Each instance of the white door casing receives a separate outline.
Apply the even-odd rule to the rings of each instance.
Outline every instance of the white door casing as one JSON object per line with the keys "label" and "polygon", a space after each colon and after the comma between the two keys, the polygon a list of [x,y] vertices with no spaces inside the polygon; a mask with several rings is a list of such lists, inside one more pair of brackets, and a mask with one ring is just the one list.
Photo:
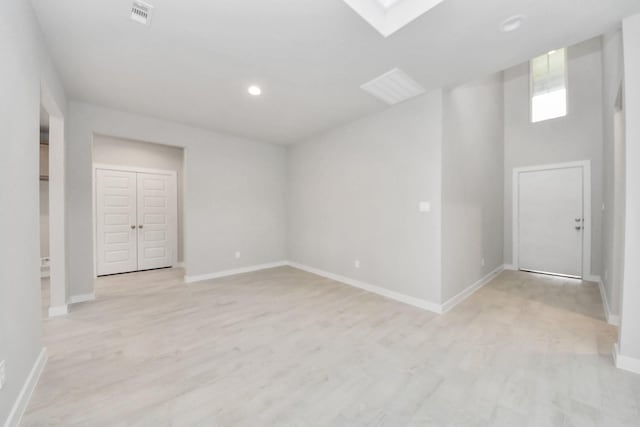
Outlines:
{"label": "white door casing", "polygon": [[130,172],[107,170],[96,170],[96,213],[97,237],[96,241],[97,251],[97,275],[103,275],[137,270],[136,191],[136,172]]}
{"label": "white door casing", "polygon": [[145,169],[133,169],[126,167],[102,165],[95,167],[96,234],[96,276],[174,266],[177,262],[177,183],[175,171],[164,171]]}
{"label": "white door casing", "polygon": [[160,174],[138,173],[137,178],[138,248],[138,270],[152,269],[174,265],[177,259],[176,249],[177,245],[177,193],[175,176]]}
{"label": "white door casing", "polygon": [[590,184],[590,163],[587,161],[519,168],[513,170],[513,262],[517,269],[551,273],[586,278],[590,278],[590,241],[591,237]]}

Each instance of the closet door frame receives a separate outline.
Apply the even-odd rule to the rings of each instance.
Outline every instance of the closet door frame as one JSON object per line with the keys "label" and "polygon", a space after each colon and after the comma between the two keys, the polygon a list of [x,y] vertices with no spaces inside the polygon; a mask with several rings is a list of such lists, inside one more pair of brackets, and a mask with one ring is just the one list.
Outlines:
{"label": "closet door frame", "polygon": [[[166,170],[117,165],[98,163],[94,163],[92,169],[92,203],[93,247],[93,277],[97,279],[97,261],[98,263],[97,255],[98,251],[97,244],[97,223],[96,219],[97,211],[97,191],[96,170],[103,169],[124,172],[129,172],[155,174],[169,175],[177,182],[177,171],[173,170]],[[174,254],[174,266],[177,265],[177,241],[176,239]],[[178,196],[177,191],[179,191],[179,187],[176,187],[176,207]],[[176,218],[176,233],[177,229],[177,215]]]}

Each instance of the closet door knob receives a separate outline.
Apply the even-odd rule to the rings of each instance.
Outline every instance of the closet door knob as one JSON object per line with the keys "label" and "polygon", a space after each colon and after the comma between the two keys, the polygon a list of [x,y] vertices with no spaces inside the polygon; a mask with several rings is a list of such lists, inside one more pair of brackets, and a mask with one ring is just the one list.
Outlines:
{"label": "closet door knob", "polygon": [[129,226],[132,228],[130,229],[134,229],[137,227],[134,225]]}
{"label": "closet door knob", "polygon": [[143,228],[143,225],[139,225],[138,228],[141,229]]}

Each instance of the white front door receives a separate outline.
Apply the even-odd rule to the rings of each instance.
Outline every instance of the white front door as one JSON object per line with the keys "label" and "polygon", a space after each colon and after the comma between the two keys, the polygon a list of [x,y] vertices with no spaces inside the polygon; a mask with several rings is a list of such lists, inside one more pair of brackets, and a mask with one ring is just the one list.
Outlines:
{"label": "white front door", "polygon": [[555,169],[523,171],[518,174],[518,200],[513,202],[518,203],[518,241],[519,269],[523,270],[550,273],[578,277],[582,277],[584,216],[583,207],[583,168],[579,166]]}
{"label": "white front door", "polygon": [[137,173],[138,249],[138,269],[143,270],[170,266],[176,263],[177,231],[176,180],[175,176],[158,174]]}
{"label": "white front door", "polygon": [[137,270],[136,194],[136,173],[119,171],[103,170],[96,170],[97,250],[97,275],[104,275]]}

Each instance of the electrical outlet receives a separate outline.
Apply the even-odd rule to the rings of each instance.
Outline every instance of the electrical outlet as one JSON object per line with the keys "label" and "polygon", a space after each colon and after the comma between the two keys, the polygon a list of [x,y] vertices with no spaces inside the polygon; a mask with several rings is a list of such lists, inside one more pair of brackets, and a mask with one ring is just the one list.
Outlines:
{"label": "electrical outlet", "polygon": [[236,251],[235,253],[235,257],[236,259],[240,259],[241,255],[241,252],[240,251]]}
{"label": "electrical outlet", "polygon": [[360,268],[360,262],[359,260],[355,260],[354,265],[355,268],[358,269]]}
{"label": "electrical outlet", "polygon": [[6,378],[5,361],[3,360],[1,361],[0,362],[0,388],[1,390],[4,386],[6,382]]}

